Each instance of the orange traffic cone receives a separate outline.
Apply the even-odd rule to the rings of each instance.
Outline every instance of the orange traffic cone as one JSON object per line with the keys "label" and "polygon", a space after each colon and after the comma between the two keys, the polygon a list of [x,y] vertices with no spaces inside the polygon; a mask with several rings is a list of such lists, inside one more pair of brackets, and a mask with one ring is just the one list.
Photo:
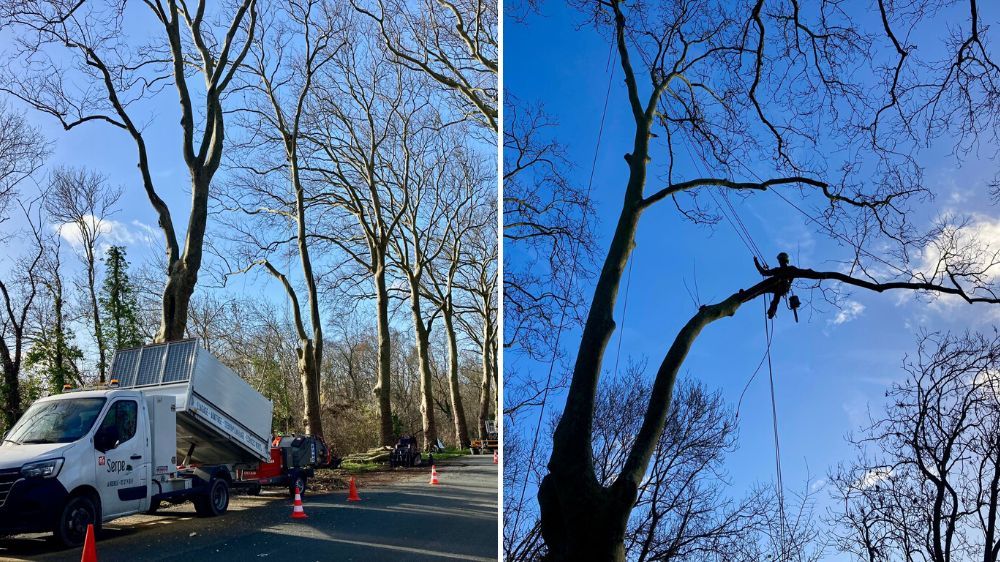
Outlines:
{"label": "orange traffic cone", "polygon": [[304,511],[299,488],[296,488],[294,499],[293,510],[291,518],[295,519],[299,519],[308,518]]}
{"label": "orange traffic cone", "polygon": [[349,482],[349,495],[347,500],[352,502],[357,501],[361,501],[360,497],[357,490],[354,477],[352,476]]}
{"label": "orange traffic cone", "polygon": [[493,456],[493,464],[498,464],[498,452],[499,451],[495,450]]}
{"label": "orange traffic cone", "polygon": [[439,485],[438,475],[436,471],[436,467],[432,465],[432,468],[431,479],[429,483],[431,485]]}
{"label": "orange traffic cone", "polygon": [[98,560],[96,550],[94,530],[93,524],[88,524],[81,560],[81,562],[97,562]]}

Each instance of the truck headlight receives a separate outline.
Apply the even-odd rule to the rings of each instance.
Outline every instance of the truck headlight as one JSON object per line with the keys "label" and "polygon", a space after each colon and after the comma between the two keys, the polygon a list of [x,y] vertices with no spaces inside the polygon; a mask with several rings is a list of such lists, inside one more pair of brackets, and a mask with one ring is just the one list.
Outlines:
{"label": "truck headlight", "polygon": [[51,478],[57,476],[63,466],[64,458],[58,458],[25,464],[21,469],[22,476],[30,478],[31,477]]}

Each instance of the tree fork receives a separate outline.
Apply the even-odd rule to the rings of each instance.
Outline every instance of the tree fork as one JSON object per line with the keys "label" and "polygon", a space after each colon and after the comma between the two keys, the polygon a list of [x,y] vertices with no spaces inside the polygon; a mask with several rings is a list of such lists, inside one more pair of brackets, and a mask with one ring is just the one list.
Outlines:
{"label": "tree fork", "polygon": [[[766,294],[776,294],[795,279],[828,280],[881,293],[890,290],[928,291],[958,295],[970,303],[1000,304],[1000,298],[970,296],[960,287],[949,287],[926,282],[897,282],[879,283],[857,278],[838,272],[829,272],[786,266],[763,271],[764,279],[746,290],[742,289],[716,304],[703,305],[678,333],[658,368],[643,421],[620,474],[610,486],[604,487],[597,482],[592,463],[587,471],[579,470],[574,462],[555,462],[555,454],[540,488],[538,497],[542,513],[542,532],[550,551],[547,560],[572,560],[597,555],[595,559],[624,560],[623,540],[624,532],[642,480],[665,424],[677,375],[695,341],[705,327],[720,319],[734,315],[743,304]],[[595,513],[600,513],[600,526],[592,527]],[[566,420],[565,413],[559,424]]]}

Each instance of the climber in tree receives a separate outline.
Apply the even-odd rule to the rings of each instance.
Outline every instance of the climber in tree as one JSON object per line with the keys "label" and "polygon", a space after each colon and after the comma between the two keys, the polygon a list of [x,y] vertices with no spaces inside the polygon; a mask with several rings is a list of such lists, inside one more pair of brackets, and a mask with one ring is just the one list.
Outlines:
{"label": "climber in tree", "polygon": [[[781,299],[787,295],[791,288],[792,282],[791,278],[785,278],[775,289],[767,313],[769,319],[774,319]],[[782,252],[777,255],[778,267],[772,270],[764,265],[760,264],[756,257],[754,257],[754,264],[761,275],[766,277],[774,275],[782,269],[789,266],[789,257],[787,253]],[[798,320],[796,312],[796,321]]]}

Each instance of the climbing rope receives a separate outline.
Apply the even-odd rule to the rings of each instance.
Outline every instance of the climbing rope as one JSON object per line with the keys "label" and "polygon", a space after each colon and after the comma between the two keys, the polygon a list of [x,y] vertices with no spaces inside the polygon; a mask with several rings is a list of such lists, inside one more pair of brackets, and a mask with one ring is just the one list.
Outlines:
{"label": "climbing rope", "polygon": [[769,374],[769,379],[773,436],[775,455],[776,491],[778,500],[779,514],[779,549],[782,555],[778,558],[782,560],[785,548],[785,526],[786,522],[783,480],[782,473],[778,418],[777,413],[773,366],[771,356],[771,351],[773,340],[773,322],[766,313],[767,301],[764,297],[765,310],[764,319],[765,323],[766,355]]}

